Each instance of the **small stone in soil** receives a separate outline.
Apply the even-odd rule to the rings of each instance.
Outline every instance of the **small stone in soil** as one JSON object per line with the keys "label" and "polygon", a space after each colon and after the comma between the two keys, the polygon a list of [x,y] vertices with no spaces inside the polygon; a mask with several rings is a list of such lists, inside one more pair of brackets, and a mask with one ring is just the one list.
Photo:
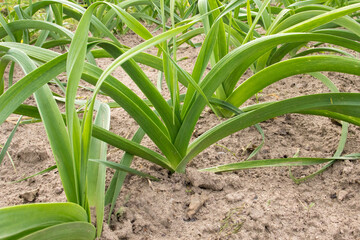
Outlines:
{"label": "small stone in soil", "polygon": [[338,196],[338,200],[341,201],[342,201],[347,197],[348,193],[348,192],[344,190],[340,190],[337,195]]}
{"label": "small stone in soil", "polygon": [[187,211],[187,215],[188,219],[192,219],[194,216],[203,205],[207,199],[207,197],[206,196],[202,196],[197,194],[195,194],[191,196],[190,204]]}
{"label": "small stone in soil", "polygon": [[59,195],[63,192],[63,188],[59,187],[58,187],[56,188],[55,189],[55,193]]}
{"label": "small stone in soil", "polygon": [[23,199],[24,203],[34,202],[38,196],[39,190],[39,189],[36,190],[28,192],[26,192],[22,194],[19,195],[20,198]]}

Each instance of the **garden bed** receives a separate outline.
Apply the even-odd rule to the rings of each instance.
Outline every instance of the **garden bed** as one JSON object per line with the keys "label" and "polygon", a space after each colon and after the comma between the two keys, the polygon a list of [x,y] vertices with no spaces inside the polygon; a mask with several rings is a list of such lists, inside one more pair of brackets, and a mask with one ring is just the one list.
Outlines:
{"label": "garden bed", "polygon": [[[249,155],[261,142],[261,136],[253,126],[223,139],[203,152],[188,165],[186,174],[171,173],[167,170],[138,158],[134,159],[133,167],[156,177],[162,180],[157,182],[134,176],[127,176],[109,225],[105,224],[102,239],[360,239],[360,168],[357,161],[339,161],[323,173],[300,184],[295,184],[289,174],[289,168],[266,168],[216,174],[212,173],[199,173],[197,169],[245,160]],[[12,182],[38,172],[55,164],[42,123],[19,126],[8,153],[13,157],[16,171],[6,157],[0,169],[0,187],[2,194],[0,201],[0,207],[32,202],[65,202],[66,200],[57,170],[40,175],[19,183]],[[260,124],[266,136],[266,141],[261,151],[252,159],[287,158],[296,155],[303,157],[331,157],[336,150],[342,129],[335,121],[322,117],[293,114],[283,116],[268,120]],[[302,75],[284,79],[268,87],[249,103],[281,100],[291,97],[316,93],[328,92],[321,82],[307,75]],[[122,109],[111,109],[111,131],[129,139],[139,127]],[[359,76],[334,73],[326,73],[334,82],[341,92],[360,92]],[[202,115],[193,134],[197,137],[222,120],[218,118],[208,108]],[[360,140],[360,128],[351,124],[344,154],[359,152]],[[188,46],[181,46],[177,58],[188,57],[179,64],[190,72],[199,50]],[[295,177],[305,176],[319,169],[319,166],[290,168]],[[1,126],[0,135],[0,142],[4,143],[14,126],[14,122],[8,121]],[[108,161],[119,161],[123,151],[109,146]],[[113,74],[136,92],[133,82],[121,70]],[[130,33],[120,39],[125,44],[137,44],[140,40],[134,35]],[[157,72],[144,67],[145,71],[153,81],[157,78]],[[105,67],[112,61],[100,60],[99,67]],[[142,143],[146,146],[154,146],[146,137]],[[106,207],[105,220],[111,214]]]}

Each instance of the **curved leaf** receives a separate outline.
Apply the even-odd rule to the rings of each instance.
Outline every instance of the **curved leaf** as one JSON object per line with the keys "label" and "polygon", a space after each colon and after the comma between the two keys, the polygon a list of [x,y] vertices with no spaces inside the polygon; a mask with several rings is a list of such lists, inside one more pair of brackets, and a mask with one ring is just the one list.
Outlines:
{"label": "curved leaf", "polygon": [[92,224],[85,222],[72,222],[70,223],[64,223],[55,225],[35,232],[19,239],[20,240],[46,240],[50,239],[55,240],[89,240],[94,239],[95,235],[95,228]]}
{"label": "curved leaf", "polygon": [[293,98],[269,104],[255,110],[232,118],[220,124],[204,133],[191,144],[189,148],[189,152],[179,165],[177,171],[183,172],[187,163],[200,152],[217,141],[233,133],[268,119],[288,113],[297,113],[314,114],[343,120],[360,126],[360,93],[327,93],[325,94],[318,94]]}
{"label": "curved leaf", "polygon": [[63,223],[80,221],[86,223],[88,218],[84,209],[78,205],[73,203],[44,203],[40,204],[29,204],[9,207],[1,208],[0,211],[0,239],[18,239],[36,231],[52,226]]}
{"label": "curved leaf", "polygon": [[343,159],[344,160],[356,160],[360,158],[360,156],[348,157],[326,158],[290,158],[270,159],[258,160],[246,161],[235,163],[218,166],[209,168],[202,169],[199,171],[217,172],[221,172],[234,171],[238,170],[254,168],[271,167],[297,166],[302,166],[318,164],[326,163],[330,161]]}
{"label": "curved leaf", "polygon": [[293,75],[322,71],[330,71],[348,73],[360,76],[360,60],[353,58],[344,57],[329,55],[323,55],[319,56],[312,56],[293,58],[270,66],[255,74],[240,85],[229,97],[227,101],[237,107],[238,107],[255,94],[271,84],[277,81]]}

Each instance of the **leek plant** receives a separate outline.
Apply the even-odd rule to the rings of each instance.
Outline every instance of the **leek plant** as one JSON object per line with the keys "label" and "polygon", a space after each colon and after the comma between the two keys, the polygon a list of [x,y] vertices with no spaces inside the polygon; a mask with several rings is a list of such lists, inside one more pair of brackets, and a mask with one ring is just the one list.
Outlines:
{"label": "leek plant", "polygon": [[[50,89],[47,84],[37,90],[34,94],[54,155],[67,198],[71,202],[80,204],[74,206],[69,203],[65,204],[63,209],[56,204],[41,205],[27,205],[1,209],[0,214],[4,220],[0,225],[1,233],[3,239],[26,238],[33,239],[40,238],[44,239],[48,232],[54,232],[59,234],[68,227],[73,230],[69,232],[75,231],[75,224],[67,224],[75,221],[86,230],[88,238],[94,235],[95,229],[89,222],[89,208],[86,193],[83,188],[86,187],[86,181],[81,182],[80,159],[73,159],[82,155],[79,148],[72,151],[67,131],[60,112],[54,99]],[[3,70],[10,61],[17,62],[26,74],[36,69],[36,64],[22,52],[16,50],[12,50],[4,54],[1,61]],[[28,212],[27,215],[31,214],[31,218],[23,218],[21,212]],[[47,211],[49,216],[44,218],[43,211]],[[58,213],[63,219],[56,220]],[[10,224],[4,219],[11,219]],[[23,221],[17,221],[20,217]],[[80,125],[77,129],[80,130]]]}
{"label": "leek plant", "polygon": [[[136,171],[118,166],[114,166],[106,162],[107,144],[90,137],[92,125],[84,121],[80,122],[75,104],[75,98],[67,98],[66,105],[67,117],[65,116],[67,127],[49,86],[45,84],[33,92],[37,105],[37,113],[44,125],[55,159],[63,185],[65,193],[69,203],[61,204],[60,203],[24,205],[0,209],[1,220],[0,225],[0,239],[46,239],[50,237],[57,239],[91,239],[95,237],[95,227],[91,224],[90,213],[90,206],[95,206],[97,218],[97,237],[101,236],[104,211],[105,187],[105,165],[109,165],[114,168],[132,172],[137,175]],[[42,64],[39,60],[31,59],[22,51],[14,48],[8,49],[3,48],[0,66],[2,76],[6,67],[10,62],[19,64],[26,75],[35,70]],[[94,125],[109,129],[110,113],[108,104],[98,104],[94,106],[98,113]],[[13,36],[12,27],[5,23],[3,27],[8,36]],[[8,146],[8,142],[11,140],[12,134],[1,153],[1,160]],[[69,38],[73,35],[59,26],[57,32],[67,32]],[[47,76],[47,80],[51,81],[55,77]],[[9,91],[17,84],[9,85]],[[53,26],[50,24],[40,24],[40,26]],[[71,92],[66,94],[71,97]],[[19,26],[16,22],[13,26]],[[1,83],[4,87],[4,79]],[[74,101],[69,105],[70,100]],[[46,71],[41,74],[46,75]],[[24,32],[29,30],[25,28]],[[39,48],[37,43],[35,47]]]}
{"label": "leek plant", "polygon": [[[218,24],[218,31],[217,35],[209,62],[213,66],[221,59],[228,54],[231,49],[238,47],[254,39],[279,33],[304,32],[322,33],[345,38],[356,41],[360,40],[359,24],[353,17],[357,12],[358,4],[347,5],[337,9],[329,6],[318,4],[307,4],[303,1],[297,2],[291,0],[292,4],[285,4],[284,8],[270,6],[270,1],[233,1],[225,6],[217,1],[205,1],[201,0],[198,2],[200,13],[204,14],[212,12],[202,20],[204,26],[203,33],[209,34],[212,26]],[[265,54],[257,59],[250,67],[251,71],[255,74],[270,65],[280,61],[288,54],[295,57],[300,56],[296,54],[302,47],[307,47],[309,41],[297,42],[299,43],[283,44],[275,47]],[[238,107],[241,106],[233,100],[237,98],[235,88],[243,72],[239,71],[235,71],[220,85],[214,96]],[[315,52],[337,52],[343,54],[345,52],[337,48],[323,47],[311,49],[308,53],[301,53],[301,56]],[[216,113],[225,117],[231,117],[234,114],[226,110],[220,109]],[[263,31],[257,31],[256,28],[257,28]],[[322,74],[320,78],[324,78]]]}
{"label": "leek plant", "polygon": [[[92,102],[103,84],[107,83],[106,79],[115,68],[123,64],[123,68],[128,68],[127,64],[132,65],[134,69],[130,75],[137,84],[154,107],[158,115],[154,114],[139,98],[123,98],[123,102],[118,100],[118,95],[113,99],[134,118],[145,132],[153,141],[164,155],[165,159],[158,159],[158,163],[172,171],[184,172],[187,163],[203,150],[220,139],[242,129],[272,117],[289,112],[299,112],[330,116],[335,118],[344,117],[343,120],[358,124],[356,111],[350,111],[351,107],[335,107],[333,101],[336,96],[352,96],[356,99],[357,93],[336,93],[301,97],[263,105],[242,109],[247,113],[240,114],[220,124],[207,132],[191,143],[190,139],[198,118],[206,105],[212,106],[210,99],[219,85],[230,76],[224,73],[236,73],[240,75],[258,59],[278,45],[314,41],[335,44],[359,52],[359,42],[338,36],[316,33],[283,33],[259,38],[242,45],[224,56],[203,79],[201,79],[207,64],[216,35],[219,24],[215,24],[205,40],[196,63],[192,75],[188,73],[169,57],[169,53],[160,43],[166,39],[173,38],[180,32],[196,22],[196,18],[191,22],[186,23],[154,37],[133,18],[127,15],[128,26],[132,25],[134,31],[148,40],[137,46],[115,56],[115,50],[110,51],[116,59],[101,75],[97,82]],[[251,96],[273,82],[295,74],[322,71],[336,71],[359,75],[359,59],[327,55],[325,56],[312,56],[300,57],[280,62],[258,72],[238,88],[234,95],[234,101],[227,101],[234,106],[238,106]],[[142,75],[142,81],[132,77],[135,71],[141,71],[130,58],[152,46],[158,46],[163,52],[164,66],[170,66],[163,71],[170,71],[168,85],[171,92],[171,105],[167,104],[165,100],[151,84],[147,78]],[[330,13],[326,13],[315,19],[311,19],[296,28],[304,28],[309,25],[316,26],[360,9],[360,4],[353,4]],[[75,34],[72,43],[75,49],[83,47],[84,53],[86,49],[82,42],[87,41],[87,29],[89,28],[91,12],[96,5],[91,6],[84,15],[79,24],[79,29]],[[179,105],[180,98],[176,76],[171,71],[183,76],[188,87],[183,104]],[[82,62],[84,58],[78,55],[78,62]],[[309,105],[305,105],[306,101],[315,101]],[[277,108],[286,104],[289,108]],[[321,101],[328,97],[327,104]],[[115,96],[115,91],[113,93],[108,96]],[[104,50],[110,48],[103,46]],[[343,112],[346,108],[349,112]],[[136,151],[131,153],[137,155]],[[229,104],[225,104],[229,109]],[[294,103],[290,108],[290,103]]]}
{"label": "leek plant", "polygon": [[[0,223],[1,237],[5,239],[10,239],[24,237],[24,239],[47,239],[49,232],[61,239],[81,239],[78,235],[70,236],[80,226],[85,232],[79,231],[84,239],[92,239],[95,235],[95,229],[90,222],[90,206],[95,206],[97,215],[97,236],[101,236],[103,217],[105,193],[105,166],[110,166],[116,169],[130,172],[144,176],[149,176],[133,170],[106,162],[106,144],[90,137],[87,125],[85,121],[80,122],[75,107],[75,98],[72,105],[73,115],[73,124],[71,130],[66,126],[62,115],[56,103],[49,86],[45,84],[34,92],[38,110],[34,112],[29,105],[24,112],[42,119],[55,159],[56,163],[63,185],[65,193],[69,203],[60,205],[56,203],[44,205],[40,204],[19,206],[0,209],[0,215],[7,220]],[[37,68],[34,62],[22,50],[11,48],[2,56],[1,67],[2,71],[11,60],[18,63],[28,75],[44,66]],[[94,124],[105,129],[109,129],[109,108],[107,104],[96,104],[95,108],[98,112]],[[32,214],[31,220],[19,222],[11,215],[25,210]],[[3,94],[10,93],[14,87],[24,85],[16,83]],[[57,64],[49,68],[53,71],[62,66]],[[43,211],[49,212],[49,218],[43,218]],[[43,77],[49,82],[52,78],[51,74]],[[64,215],[62,220],[56,220],[58,215]],[[8,224],[9,218],[15,224]],[[23,48],[31,47],[20,44]],[[47,75],[45,70],[42,75]]]}
{"label": "leek plant", "polygon": [[[274,103],[263,104],[242,109],[242,113],[220,124],[190,143],[191,136],[198,119],[205,106],[217,104],[232,110],[232,105],[220,101],[212,101],[211,97],[219,85],[229,77],[227,73],[238,72],[243,73],[255,61],[278,45],[312,41],[334,44],[359,52],[359,43],[342,37],[318,33],[288,33],[276,34],[256,39],[237,48],[222,58],[205,77],[201,79],[207,64],[206,60],[210,58],[209,49],[214,45],[218,24],[214,25],[204,42],[192,74],[187,73],[170,57],[170,53],[160,44],[166,40],[172,38],[197,22],[200,18],[196,18],[154,37],[135,19],[115,5],[100,2],[94,4],[87,9],[80,22],[72,42],[73,50],[70,49],[69,55],[74,57],[73,66],[68,64],[68,69],[86,69],[86,65],[81,66],[85,59],[87,48],[83,43],[88,41],[88,32],[91,20],[92,11],[101,4],[107,4],[112,7],[128,26],[132,26],[133,31],[148,40],[134,48],[125,51],[114,42],[102,40],[89,44],[93,47],[95,43],[116,58],[112,64],[100,74],[99,79],[91,84],[96,84],[95,91],[89,107],[91,113],[97,92],[101,89],[128,112],[138,123],[146,134],[150,137],[160,150],[164,156],[155,153],[148,149],[144,153],[144,148],[132,142],[127,141],[114,134],[106,132],[112,138],[107,138],[104,130],[94,130],[93,135],[132,154],[143,157],[172,171],[184,172],[187,163],[200,152],[218,140],[232,133],[272,117],[291,112],[307,113],[332,117],[358,124],[358,112],[351,110],[351,104],[356,105],[357,93],[334,93],[299,97]],[[335,71],[359,75],[359,59],[328,55],[324,56],[308,56],[284,61],[271,65],[249,79],[246,84],[255,83],[246,89],[244,97],[235,99],[242,102],[264,87],[276,81],[295,74],[320,71]],[[155,45],[163,51],[164,66],[172,66],[165,70],[170,72],[169,76],[175,76],[167,80],[171,94],[171,104],[167,103],[133,60],[132,57]],[[142,100],[136,96],[123,85],[108,79],[113,79],[110,75],[113,70],[121,65],[143,92],[147,99],[156,110],[156,113]],[[323,14],[320,19],[337,18],[360,9],[359,3],[337,10],[336,14]],[[184,101],[179,107],[180,99],[176,78],[180,74],[188,88]],[[75,90],[80,77],[86,78],[79,75],[73,84]],[[310,22],[305,22],[304,26],[314,25],[315,19]],[[307,161],[298,160],[302,164],[306,165]],[[264,80],[264,75],[272,77]],[[277,108],[286,104],[287,108]],[[261,86],[258,79],[263,79]]]}

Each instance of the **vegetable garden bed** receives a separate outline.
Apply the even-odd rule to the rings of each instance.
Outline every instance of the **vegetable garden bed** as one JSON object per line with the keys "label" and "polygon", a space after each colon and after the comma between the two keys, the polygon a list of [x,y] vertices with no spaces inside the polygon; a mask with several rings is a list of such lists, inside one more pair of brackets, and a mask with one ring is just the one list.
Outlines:
{"label": "vegetable garden bed", "polygon": [[[0,103],[9,104],[0,109],[1,124],[0,144],[6,143],[19,118],[11,112],[25,115],[21,121],[29,123],[39,117],[39,111],[28,106],[38,106],[43,122],[19,125],[0,168],[0,188],[4,194],[0,199],[1,214],[21,225],[9,224],[6,231],[21,231],[8,236],[11,240],[27,235],[22,229],[30,223],[23,216],[16,220],[16,212],[34,219],[33,238],[44,237],[59,233],[64,234],[64,238],[87,239],[95,234],[94,224],[101,239],[360,239],[359,199],[359,168],[357,163],[359,148],[359,95],[360,89],[358,23],[349,19],[335,20],[350,13],[357,20],[358,2],[332,10],[320,7],[311,13],[342,25],[343,29],[336,34],[326,29],[311,29],[318,23],[305,20],[294,26],[284,24],[277,27],[266,25],[266,8],[257,8],[251,21],[243,15],[250,27],[258,22],[272,33],[262,37],[249,33],[226,40],[227,20],[214,20],[222,8],[207,13],[199,0],[199,12],[205,16],[215,14],[208,22],[194,18],[196,29],[204,27],[202,35],[191,38],[191,42],[172,48],[175,42],[180,43],[184,32],[191,24],[173,26],[169,31],[155,30],[156,26],[138,22],[120,8],[111,5],[123,22],[132,29],[124,35],[111,39],[107,35],[88,28],[92,10],[101,8],[101,4],[88,7],[72,41],[72,32],[64,29],[57,30],[57,34],[65,36],[61,41],[50,41],[51,35],[41,43],[52,49],[24,47],[26,43],[13,43],[9,34],[0,44],[4,73],[4,92],[0,98]],[[50,208],[47,223],[39,221],[34,213]],[[223,16],[238,7],[241,1],[235,1],[224,6]],[[67,201],[79,204],[49,205],[30,205],[34,203],[63,202]],[[60,75],[46,88],[45,72],[51,79],[66,70],[67,74]],[[45,169],[49,171],[17,183],[13,183]],[[323,172],[309,179],[303,179],[326,166],[330,166]],[[114,189],[124,181],[119,197]],[[10,24],[2,29],[7,33],[15,28]],[[37,222],[44,228],[43,232],[34,230]],[[94,139],[91,135],[110,144],[106,151],[105,144]],[[24,208],[5,208],[25,203]],[[52,212],[67,219],[54,219]],[[261,20],[256,18],[256,11],[263,13]],[[136,175],[126,175],[113,169],[129,172]],[[70,49],[56,46],[62,42]],[[175,21],[170,14],[169,27]],[[34,97],[25,97],[37,89]],[[9,75],[15,84],[10,88]],[[158,71],[168,67],[162,76]],[[19,83],[29,84],[24,90]],[[62,11],[70,16],[69,11],[66,7]],[[94,26],[101,28],[101,24],[95,21]],[[0,227],[4,228],[7,224],[0,221]],[[11,61],[17,62],[13,70],[11,65]],[[55,170],[53,153],[58,166]],[[132,154],[137,155],[131,163]],[[119,47],[118,42],[128,47]],[[239,39],[245,40],[239,46]],[[305,49],[300,43],[307,43]],[[223,36],[227,43],[221,42]]]}

